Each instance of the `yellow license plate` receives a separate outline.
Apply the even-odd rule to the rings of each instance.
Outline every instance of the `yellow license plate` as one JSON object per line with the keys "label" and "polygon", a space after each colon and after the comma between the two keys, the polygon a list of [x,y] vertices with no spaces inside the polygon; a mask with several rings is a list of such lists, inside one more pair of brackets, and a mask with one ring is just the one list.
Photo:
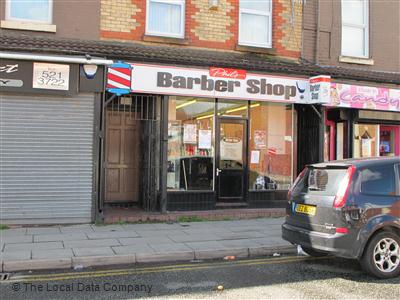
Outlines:
{"label": "yellow license plate", "polygon": [[299,213],[301,213],[314,216],[316,213],[316,206],[313,206],[301,204],[297,204],[296,207],[295,211]]}

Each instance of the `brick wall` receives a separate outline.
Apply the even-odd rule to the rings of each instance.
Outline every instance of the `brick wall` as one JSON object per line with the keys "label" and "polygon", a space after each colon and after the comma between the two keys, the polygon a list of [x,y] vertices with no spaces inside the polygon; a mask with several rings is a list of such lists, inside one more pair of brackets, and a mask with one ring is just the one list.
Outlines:
{"label": "brick wall", "polygon": [[[114,39],[128,41],[142,41],[150,43],[159,42],[166,44],[170,43],[174,44],[178,43],[187,46],[217,49],[230,50],[234,51],[238,49],[238,28],[239,0],[220,0],[217,9],[209,9],[209,0],[186,0],[185,9],[185,38],[181,41],[175,39],[147,37],[145,35],[146,5],[146,0],[101,0],[101,39]],[[273,30],[272,53],[282,57],[296,58],[300,57],[301,48],[302,6],[298,1],[288,0],[273,0]],[[253,51],[259,51],[256,49],[246,49]]]}

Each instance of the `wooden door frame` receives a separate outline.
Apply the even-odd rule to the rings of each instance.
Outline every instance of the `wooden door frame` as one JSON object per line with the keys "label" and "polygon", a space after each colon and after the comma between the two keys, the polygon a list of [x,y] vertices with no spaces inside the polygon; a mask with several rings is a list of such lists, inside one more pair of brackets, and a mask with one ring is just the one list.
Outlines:
{"label": "wooden door frame", "polygon": [[216,128],[215,133],[215,172],[214,174],[215,182],[216,202],[219,202],[220,195],[219,180],[219,176],[217,176],[217,169],[219,169],[220,157],[220,125],[223,123],[244,124],[243,143],[242,147],[243,151],[242,155],[243,157],[243,181],[242,202],[247,202],[248,200],[248,164],[248,149],[249,127],[249,122],[247,118],[238,117],[220,116],[216,117],[215,128]]}

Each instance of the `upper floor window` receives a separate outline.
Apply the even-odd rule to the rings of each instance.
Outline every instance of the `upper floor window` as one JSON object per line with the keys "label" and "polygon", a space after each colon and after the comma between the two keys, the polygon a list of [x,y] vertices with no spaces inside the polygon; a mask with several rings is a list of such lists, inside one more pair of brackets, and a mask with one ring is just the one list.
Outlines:
{"label": "upper floor window", "polygon": [[52,24],[52,12],[53,0],[7,0],[6,5],[6,19],[9,20],[22,21],[43,23]]}
{"label": "upper floor window", "polygon": [[146,34],[153,35],[180,38],[184,37],[185,1],[186,0],[147,0],[147,11]]}
{"label": "upper floor window", "polygon": [[369,54],[369,42],[368,31],[369,27],[368,0],[341,0],[342,16],[342,29],[341,50],[343,56],[348,56],[364,58],[368,58]]}
{"label": "upper floor window", "polygon": [[239,44],[241,45],[259,47],[268,48],[272,47],[272,0],[240,0],[239,7]]}

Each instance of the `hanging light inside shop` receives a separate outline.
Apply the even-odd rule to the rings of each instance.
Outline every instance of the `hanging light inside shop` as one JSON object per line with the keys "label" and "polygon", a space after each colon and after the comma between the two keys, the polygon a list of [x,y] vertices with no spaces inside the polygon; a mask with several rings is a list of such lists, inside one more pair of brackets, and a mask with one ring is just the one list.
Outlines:
{"label": "hanging light inside shop", "polygon": [[191,101],[185,102],[176,106],[176,109],[179,109],[189,105],[193,104],[197,102],[197,100],[193,100]]}
{"label": "hanging light inside shop", "polygon": [[[247,105],[239,107],[233,109],[227,110],[226,113],[230,113],[239,111],[247,109]],[[260,106],[260,104],[259,103],[255,103],[255,104],[250,105],[250,108],[252,108]]]}

